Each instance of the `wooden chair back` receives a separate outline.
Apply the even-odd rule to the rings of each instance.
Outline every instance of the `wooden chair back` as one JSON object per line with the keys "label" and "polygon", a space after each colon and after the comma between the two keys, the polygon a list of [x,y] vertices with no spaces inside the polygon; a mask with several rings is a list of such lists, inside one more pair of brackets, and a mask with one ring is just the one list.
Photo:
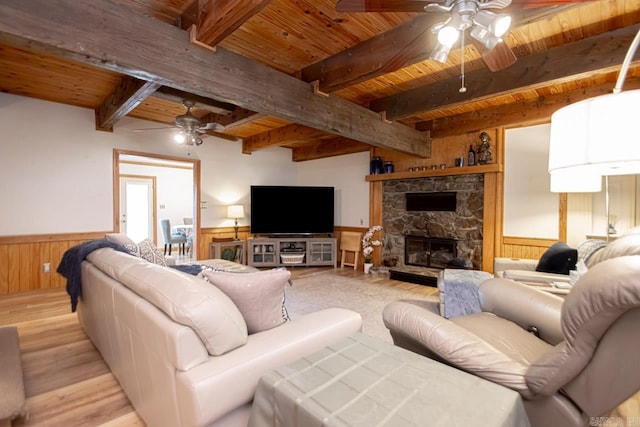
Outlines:
{"label": "wooden chair back", "polygon": [[[341,267],[349,266],[353,266],[354,270],[357,269],[361,245],[362,233],[358,232],[342,231],[340,238],[341,260]],[[347,253],[352,254],[353,252],[352,261],[347,261]]]}

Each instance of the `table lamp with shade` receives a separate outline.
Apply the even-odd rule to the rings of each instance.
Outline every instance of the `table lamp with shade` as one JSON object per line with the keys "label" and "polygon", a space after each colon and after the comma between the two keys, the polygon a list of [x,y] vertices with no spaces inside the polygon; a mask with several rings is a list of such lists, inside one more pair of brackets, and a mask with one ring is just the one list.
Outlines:
{"label": "table lamp with shade", "polygon": [[551,192],[596,192],[601,190],[602,177],[606,177],[607,241],[609,237],[608,175],[627,175],[640,173],[640,128],[638,124],[638,113],[640,105],[640,90],[622,91],[622,87],[632,60],[640,42],[640,29],[632,42],[623,62],[613,93],[590,98],[561,108],[552,115],[549,152],[549,171],[551,179]]}
{"label": "table lamp with shade", "polygon": [[227,208],[227,217],[235,220],[234,227],[235,235],[234,240],[239,240],[238,233],[239,228],[238,223],[238,219],[244,218],[245,214],[244,213],[244,209],[243,205],[228,205]]}

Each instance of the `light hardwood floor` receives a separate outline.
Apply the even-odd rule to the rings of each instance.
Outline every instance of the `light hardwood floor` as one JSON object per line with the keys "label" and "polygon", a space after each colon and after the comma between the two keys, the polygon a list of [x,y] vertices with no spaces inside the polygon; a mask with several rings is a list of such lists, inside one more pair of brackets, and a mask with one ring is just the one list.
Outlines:
{"label": "light hardwood floor", "polygon": [[[74,427],[105,426],[110,427],[143,426],[144,422],[139,418],[105,363],[79,325],[75,313],[71,313],[69,299],[63,288],[30,292],[0,297],[0,326],[16,325],[19,332],[29,418],[14,421],[13,426],[55,426]],[[293,268],[292,273],[293,279],[331,273],[430,295],[438,293],[435,288],[375,277],[351,269],[315,268]],[[636,395],[611,414],[625,421],[629,417],[640,417],[640,397]]]}

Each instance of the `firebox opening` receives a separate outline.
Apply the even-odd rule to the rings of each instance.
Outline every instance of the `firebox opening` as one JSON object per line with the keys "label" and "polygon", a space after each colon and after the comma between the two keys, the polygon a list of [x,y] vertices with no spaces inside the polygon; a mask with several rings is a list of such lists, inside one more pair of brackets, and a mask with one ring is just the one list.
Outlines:
{"label": "firebox opening", "polygon": [[432,238],[420,236],[407,235],[405,238],[405,265],[410,265],[437,268],[457,268],[464,267],[460,263],[457,257],[457,239],[436,238]]}

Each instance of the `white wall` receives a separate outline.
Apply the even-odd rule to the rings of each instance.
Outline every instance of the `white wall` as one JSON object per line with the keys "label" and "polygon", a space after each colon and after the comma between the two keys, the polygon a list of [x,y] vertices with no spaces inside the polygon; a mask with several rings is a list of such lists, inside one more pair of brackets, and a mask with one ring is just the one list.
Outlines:
{"label": "white wall", "polygon": [[369,226],[369,184],[365,181],[365,177],[369,172],[369,152],[364,152],[305,162],[301,162],[298,172],[298,181],[299,185],[320,186],[335,186],[335,223],[344,226]]}
{"label": "white wall", "polygon": [[[559,194],[550,192],[550,180],[548,172],[548,153],[550,124],[529,127],[507,130],[505,138],[505,174],[504,231],[505,236],[526,237],[535,237],[557,239],[559,235]],[[605,207],[605,186],[603,181],[602,191],[595,193],[569,193],[567,199],[567,243],[572,246],[577,246],[589,237],[605,238],[607,227],[607,215]],[[618,232],[624,232],[640,223],[638,212],[640,208],[640,179],[638,175],[609,177],[609,189],[610,219]]]}
{"label": "white wall", "polygon": [[199,153],[202,164],[201,180],[202,186],[201,201],[205,202],[206,209],[201,209],[202,227],[232,226],[234,221],[226,218],[226,206],[230,204],[244,204],[246,217],[238,221],[240,226],[250,225],[250,185],[296,185],[297,165],[291,161],[290,150],[281,148],[262,150],[249,155],[242,154],[242,143],[217,139],[209,151]]}
{"label": "white wall", "polygon": [[[364,179],[368,171],[368,153],[297,163],[292,162],[290,150],[282,148],[264,150],[248,155],[241,154],[241,143],[208,137],[200,147],[187,147],[176,144],[167,131],[132,132],[131,129],[157,127],[156,123],[127,118],[122,119],[112,133],[96,131],[93,110],[6,94],[0,94],[0,194],[0,235],[18,235],[107,231],[113,229],[113,148],[185,158],[201,159],[201,200],[206,208],[200,210],[202,227],[231,226],[233,221],[226,218],[226,205],[241,202],[249,213],[249,190],[251,185],[324,185],[337,187],[336,225],[360,225],[359,219],[368,220],[368,185]],[[244,218],[239,225],[248,225],[251,218]]]}
{"label": "white wall", "polygon": [[512,129],[507,130],[505,136],[504,214],[504,236],[558,239],[559,234],[559,204],[558,195],[550,192],[550,180],[548,172],[548,158],[550,125],[546,124],[531,127]]}
{"label": "white wall", "polygon": [[0,207],[0,235],[11,235],[112,230],[112,147],[124,144],[121,137],[103,132],[96,132],[93,127],[93,111],[34,100],[0,93],[0,145],[2,153],[0,157],[0,181],[2,185],[2,203]]}

